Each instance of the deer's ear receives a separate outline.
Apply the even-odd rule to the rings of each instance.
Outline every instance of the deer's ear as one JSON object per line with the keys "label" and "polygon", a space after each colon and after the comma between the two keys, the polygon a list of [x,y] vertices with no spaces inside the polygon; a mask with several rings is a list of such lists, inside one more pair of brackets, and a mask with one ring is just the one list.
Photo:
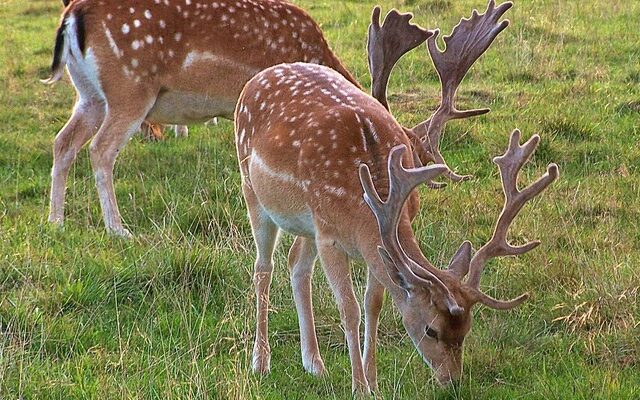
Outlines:
{"label": "deer's ear", "polygon": [[378,251],[384,264],[386,272],[393,282],[402,289],[409,294],[413,288],[406,278],[401,272],[391,257],[387,250],[380,246],[378,246]]}
{"label": "deer's ear", "polygon": [[468,272],[471,259],[472,246],[469,241],[464,241],[452,258],[449,264],[448,269],[449,272],[460,280],[466,276]]}

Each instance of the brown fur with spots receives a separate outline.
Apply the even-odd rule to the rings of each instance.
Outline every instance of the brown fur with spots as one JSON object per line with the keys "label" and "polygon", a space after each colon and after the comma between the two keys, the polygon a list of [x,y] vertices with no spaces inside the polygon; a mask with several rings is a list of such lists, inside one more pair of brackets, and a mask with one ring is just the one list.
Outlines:
{"label": "brown fur with spots", "polygon": [[[553,165],[539,181],[520,192],[516,186],[517,173],[530,156],[540,139],[536,136],[520,147],[518,130],[513,133],[507,154],[497,158],[507,199],[491,240],[472,256],[471,243],[464,242],[445,270],[438,269],[424,257],[410,224],[419,209],[419,197],[414,188],[445,172],[447,167],[441,164],[417,168],[409,151],[410,142],[404,130],[381,104],[331,69],[309,64],[297,63],[274,66],[260,73],[249,81],[241,94],[235,116],[237,153],[242,177],[242,186],[257,249],[254,279],[257,303],[257,328],[252,365],[256,372],[265,373],[270,370],[270,348],[268,338],[269,287],[273,269],[272,256],[278,231],[282,229],[297,236],[289,256],[293,290],[299,317],[303,364],[306,370],[314,374],[324,374],[325,367],[318,349],[311,298],[311,274],[317,253],[337,301],[345,331],[351,360],[354,391],[366,392],[377,387],[375,356],[378,318],[385,289],[402,315],[404,326],[422,357],[432,366],[439,382],[448,383],[462,374],[462,344],[471,327],[471,308],[478,303],[497,309],[510,309],[522,303],[527,295],[508,301],[496,300],[480,291],[478,278],[487,260],[496,256],[521,254],[535,247],[537,242],[518,248],[508,245],[506,235],[510,224],[526,201],[540,193],[557,177],[557,167]],[[354,295],[349,259],[364,259],[369,272],[365,297],[365,344],[364,357],[359,346],[360,307]]]}
{"label": "brown fur with spots", "polygon": [[218,116],[231,119],[236,101],[243,86],[255,73],[269,66],[284,62],[303,61],[322,64],[337,70],[352,82],[357,83],[330,49],[318,26],[307,13],[295,5],[280,0],[235,0],[231,1],[165,0],[109,1],[102,0],[73,0],[65,8],[57,37],[50,83],[61,79],[66,65],[78,94],[73,115],[56,137],[49,221],[61,224],[64,218],[64,201],[68,171],[81,147],[91,139],[90,153],[107,231],[126,236],[130,235],[122,224],[113,187],[113,169],[116,158],[130,137],[144,121],[154,124],[185,124],[206,121]]}
{"label": "brown fur with spots", "polygon": [[[538,246],[538,241],[516,248],[507,243],[509,225],[527,201],[540,193],[558,177],[558,166],[550,165],[544,177],[521,191],[517,187],[518,172],[534,151],[540,138],[535,136],[520,147],[520,131],[514,131],[507,152],[494,160],[499,167],[506,199],[492,238],[474,254],[470,242],[463,242],[446,269],[438,269],[424,257],[410,224],[419,210],[419,199],[415,187],[451,170],[443,163],[420,168],[420,160],[405,150],[416,144],[412,131],[399,125],[380,100],[367,95],[335,71],[316,65],[297,63],[278,65],[261,72],[249,81],[241,94],[235,114],[236,143],[243,189],[257,250],[254,277],[256,296],[256,335],[253,354],[253,369],[263,374],[270,370],[270,348],[268,336],[269,292],[273,269],[272,257],[279,229],[297,235],[289,254],[289,265],[300,328],[303,367],[312,374],[325,374],[325,367],[317,345],[312,304],[311,281],[314,261],[318,255],[337,302],[349,349],[354,391],[364,393],[377,389],[376,350],[377,327],[385,289],[401,314],[404,326],[419,353],[434,370],[437,380],[444,385],[460,377],[462,370],[462,346],[472,324],[471,310],[475,303],[502,310],[513,308],[525,301],[527,294],[508,301],[496,300],[480,291],[479,278],[487,260],[499,256],[521,254]],[[365,332],[364,355],[360,346],[360,307],[354,293],[349,262],[353,259],[363,259],[369,269],[365,296]],[[506,26],[494,19],[492,0],[484,17],[492,20],[489,27],[475,13],[470,22],[497,35]],[[452,96],[443,96],[442,111],[433,116],[442,123],[456,114]],[[465,76],[468,60],[476,61],[477,55],[462,59],[453,77]],[[444,84],[443,93],[455,94],[457,83],[452,86]],[[499,6],[497,15],[509,8],[508,4]]]}

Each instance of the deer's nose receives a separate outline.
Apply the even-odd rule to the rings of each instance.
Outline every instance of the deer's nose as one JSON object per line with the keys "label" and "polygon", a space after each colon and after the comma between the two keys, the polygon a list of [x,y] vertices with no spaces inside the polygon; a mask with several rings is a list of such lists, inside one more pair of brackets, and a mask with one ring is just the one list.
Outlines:
{"label": "deer's nose", "polygon": [[436,377],[438,384],[444,387],[452,385],[457,383],[460,379],[461,372],[453,372],[446,370],[441,370],[436,373]]}

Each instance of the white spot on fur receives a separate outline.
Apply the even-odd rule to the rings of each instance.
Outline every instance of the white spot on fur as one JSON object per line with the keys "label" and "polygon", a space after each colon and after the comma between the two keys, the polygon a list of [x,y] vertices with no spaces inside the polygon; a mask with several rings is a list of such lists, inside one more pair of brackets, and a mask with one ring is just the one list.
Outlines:
{"label": "white spot on fur", "polygon": [[376,142],[379,142],[379,137],[374,125],[373,125],[372,121],[368,118],[366,118],[365,121],[373,137]]}
{"label": "white spot on fur", "polygon": [[365,152],[368,152],[367,143],[364,130],[360,129],[360,133],[362,138],[363,144],[363,148]]}
{"label": "white spot on fur", "polygon": [[128,24],[124,23],[126,24],[123,24],[121,30],[123,34],[128,34],[130,32],[130,28]]}
{"label": "white spot on fur", "polygon": [[110,31],[106,26],[106,25],[103,20],[102,25],[104,30],[111,49],[117,59],[121,57],[121,51],[117,45]]}
{"label": "white spot on fur", "polygon": [[268,166],[262,158],[253,149],[251,155],[251,161],[252,167],[257,167],[261,169],[261,170],[274,178],[284,182],[291,183],[298,187],[302,188],[303,186],[301,182],[293,176],[283,172],[277,171]]}
{"label": "white spot on fur", "polygon": [[240,132],[238,138],[238,143],[241,143],[241,145],[244,141],[245,136],[246,132],[247,131],[243,128]]}
{"label": "white spot on fur", "polygon": [[346,190],[342,187],[338,187],[330,185],[324,185],[324,189],[329,193],[334,195],[338,197],[344,197],[346,193]]}
{"label": "white spot on fur", "polygon": [[183,61],[182,68],[185,69],[190,68],[193,64],[198,63],[207,62],[212,64],[217,67],[222,67],[234,70],[241,70],[251,75],[255,75],[258,71],[254,67],[239,63],[234,59],[222,57],[207,51],[204,52],[196,51],[195,50],[188,53]]}

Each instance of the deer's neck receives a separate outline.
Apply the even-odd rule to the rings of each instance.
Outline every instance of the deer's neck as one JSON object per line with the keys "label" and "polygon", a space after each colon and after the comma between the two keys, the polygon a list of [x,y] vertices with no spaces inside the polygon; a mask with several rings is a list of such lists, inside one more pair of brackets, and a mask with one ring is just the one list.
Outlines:
{"label": "deer's neck", "polygon": [[399,222],[398,233],[399,241],[406,254],[414,261],[423,268],[435,275],[439,277],[442,271],[429,262],[424,255],[415,236],[410,220],[405,218]]}

